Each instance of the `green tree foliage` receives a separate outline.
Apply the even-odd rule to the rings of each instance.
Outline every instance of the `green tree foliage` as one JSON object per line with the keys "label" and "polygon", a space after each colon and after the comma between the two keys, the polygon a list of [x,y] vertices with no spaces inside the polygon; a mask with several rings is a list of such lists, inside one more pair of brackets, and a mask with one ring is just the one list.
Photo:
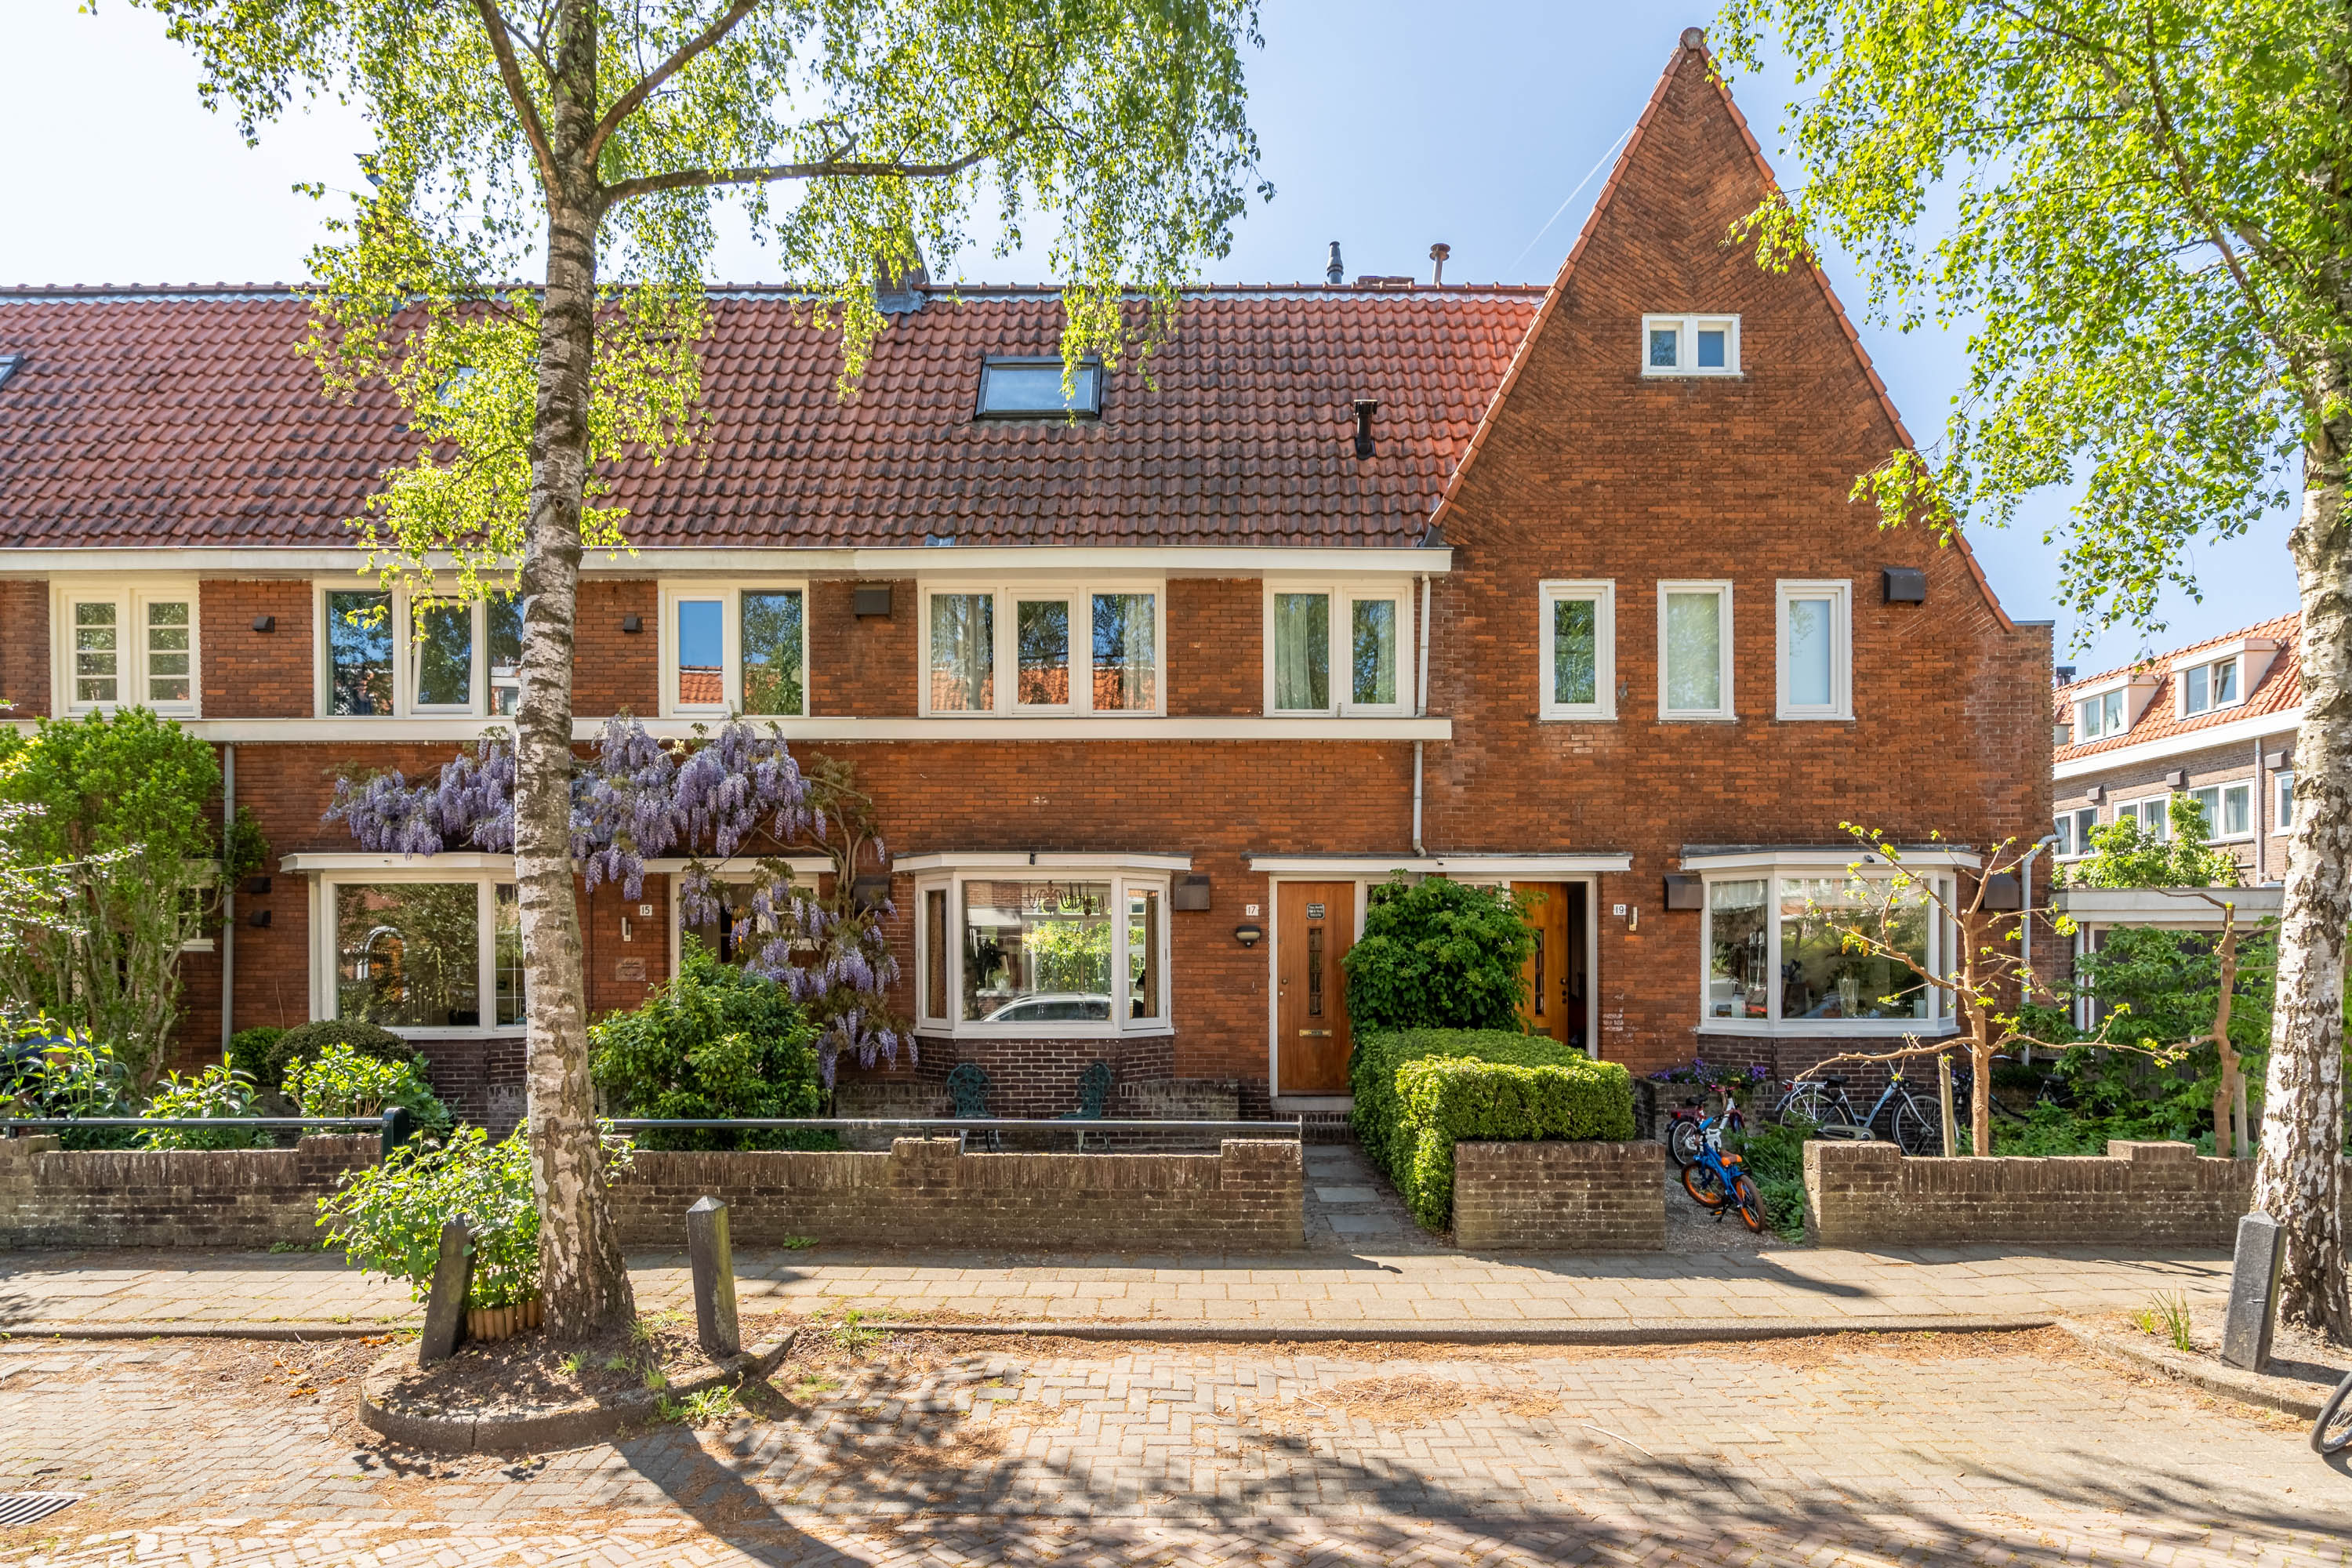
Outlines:
{"label": "green tree foliage", "polygon": [[1349,1017],[1357,1031],[1448,1029],[1516,1030],[1525,994],[1524,968],[1535,942],[1520,902],[1507,890],[1431,876],[1415,884],[1399,877],[1370,892],[1364,934],[1346,954]]}
{"label": "green tree foliage", "polygon": [[[593,1079],[615,1114],[630,1117],[690,1119],[815,1117],[823,1112],[814,1026],[778,984],[719,962],[698,940],[686,940],[678,973],[633,1011],[608,1016],[592,1028]],[[833,1135],[805,1131],[740,1131],[680,1130],[640,1132],[638,1143],[652,1149],[805,1148],[835,1146]]]}
{"label": "green tree foliage", "polygon": [[2236,888],[2242,883],[2242,871],[2233,855],[2207,844],[2209,830],[2202,805],[2189,795],[2174,795],[2167,806],[2170,836],[2159,838],[2131,816],[2090,830],[2091,854],[2059,868],[2053,879],[2071,886],[2112,889],[2144,888]]}
{"label": "green tree foliage", "polygon": [[216,908],[218,839],[205,815],[221,784],[211,747],[143,709],[68,721],[43,721],[31,736],[0,731],[0,799],[36,809],[15,824],[10,851],[25,864],[60,868],[62,922],[21,928],[15,945],[0,946],[0,991],[10,1003],[86,1033],[124,1064],[135,1087],[144,1089],[167,1055],[179,1006],[178,955],[182,945],[202,934]]}

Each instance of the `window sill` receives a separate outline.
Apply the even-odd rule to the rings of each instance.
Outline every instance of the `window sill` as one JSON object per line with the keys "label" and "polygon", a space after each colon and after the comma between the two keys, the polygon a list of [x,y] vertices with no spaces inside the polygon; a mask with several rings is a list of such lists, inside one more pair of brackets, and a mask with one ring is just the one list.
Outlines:
{"label": "window sill", "polygon": [[1852,723],[1857,721],[1852,712],[1790,712],[1783,711],[1775,713],[1775,721],[1798,723],[1811,722],[1832,723]]}
{"label": "window sill", "polygon": [[1026,1026],[992,1026],[943,1024],[935,1021],[919,1024],[914,1031],[919,1038],[972,1040],[1055,1040],[1099,1041],[1171,1037],[1176,1032],[1171,1025],[1121,1029],[1091,1023],[1043,1023]]}
{"label": "window sill", "polygon": [[1619,717],[1613,712],[1596,712],[1588,713],[1553,712],[1539,713],[1537,721],[1541,724],[1615,723]]}
{"label": "window sill", "polygon": [[1927,1022],[1916,1020],[1755,1020],[1706,1019],[1694,1027],[1695,1033],[1742,1037],[1817,1037],[1826,1036],[1859,1038],[1897,1038],[1915,1034],[1924,1039],[1949,1038],[1960,1034],[1957,1023],[1948,1020]]}
{"label": "window sill", "polygon": [[1735,713],[1713,713],[1669,712],[1662,711],[1658,716],[1659,721],[1665,723],[1717,723],[1732,724],[1738,722],[1738,715]]}
{"label": "window sill", "polygon": [[518,1023],[513,1025],[462,1026],[383,1026],[390,1032],[404,1039],[418,1041],[446,1040],[452,1041],[520,1037],[527,1033],[527,1024]]}
{"label": "window sill", "polygon": [[1746,377],[1743,370],[1656,368],[1643,366],[1640,377],[1645,381],[1744,381]]}

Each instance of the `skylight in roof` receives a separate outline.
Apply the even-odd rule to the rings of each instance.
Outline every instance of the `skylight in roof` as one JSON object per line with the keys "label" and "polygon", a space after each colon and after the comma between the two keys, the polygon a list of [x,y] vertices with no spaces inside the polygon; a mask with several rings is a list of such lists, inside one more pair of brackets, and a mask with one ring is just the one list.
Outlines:
{"label": "skylight in roof", "polygon": [[984,418],[1050,417],[1069,416],[1099,416],[1101,406],[1101,366],[1093,361],[1080,363],[1066,393],[1063,360],[1056,358],[991,358],[983,361],[976,415]]}
{"label": "skylight in roof", "polygon": [[24,363],[26,356],[21,353],[0,353],[0,386],[5,386]]}

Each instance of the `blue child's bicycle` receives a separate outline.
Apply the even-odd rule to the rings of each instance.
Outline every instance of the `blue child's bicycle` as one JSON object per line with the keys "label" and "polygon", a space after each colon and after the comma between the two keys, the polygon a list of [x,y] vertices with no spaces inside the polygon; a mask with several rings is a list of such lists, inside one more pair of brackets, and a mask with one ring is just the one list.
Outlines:
{"label": "blue child's bicycle", "polygon": [[1702,1123],[1693,1160],[1682,1168],[1682,1182],[1692,1199],[1721,1218],[1727,1209],[1736,1208],[1751,1232],[1761,1233],[1766,1226],[1759,1193],[1738,1154],[1725,1152],[1722,1137],[1727,1128],[1737,1129],[1742,1124],[1737,1106],[1727,1105],[1724,1110]]}

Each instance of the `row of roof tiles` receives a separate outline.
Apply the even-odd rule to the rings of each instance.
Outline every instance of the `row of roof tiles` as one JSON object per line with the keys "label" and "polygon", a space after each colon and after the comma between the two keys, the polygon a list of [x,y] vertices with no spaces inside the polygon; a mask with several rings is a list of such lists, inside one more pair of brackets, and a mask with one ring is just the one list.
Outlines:
{"label": "row of roof tiles", "polygon": [[[2054,746],[2053,760],[2066,763],[2300,708],[2302,698],[2299,666],[2301,626],[2300,614],[2288,614],[2122,666],[2077,678],[2054,689],[2053,722],[2066,726],[2074,722],[2074,706],[2082,695],[2142,670],[2156,675],[2158,685],[2137,721],[2121,733],[2082,743]],[[2197,655],[2252,638],[2267,638],[2279,646],[2265,673],[2238,703],[2196,715],[2179,716],[2173,665],[2194,662]]]}

